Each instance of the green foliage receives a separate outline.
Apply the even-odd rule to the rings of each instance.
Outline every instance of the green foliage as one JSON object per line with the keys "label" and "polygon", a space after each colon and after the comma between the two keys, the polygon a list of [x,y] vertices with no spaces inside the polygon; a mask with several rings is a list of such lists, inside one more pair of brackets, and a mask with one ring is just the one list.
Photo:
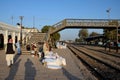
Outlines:
{"label": "green foliage", "polygon": [[81,42],[83,41],[78,38],[77,39],[76,37],[75,42]]}
{"label": "green foliage", "polygon": [[[55,29],[55,28],[51,26],[45,26],[40,30],[44,33],[47,33],[49,30],[50,27],[52,31],[53,30]],[[51,37],[52,40],[56,41],[60,39],[60,34],[57,32],[58,33],[54,33]]]}
{"label": "green foliage", "polygon": [[107,38],[105,39],[116,40],[116,36],[117,32],[116,34],[116,29],[112,30],[106,29],[104,29],[104,36]]}
{"label": "green foliage", "polygon": [[[117,36],[117,30],[115,29],[110,30],[112,29],[104,29],[104,35],[107,39],[116,40]],[[116,20],[111,20],[113,21],[109,21],[109,25],[119,26],[118,25],[118,21]],[[119,34],[119,31],[118,32]]]}
{"label": "green foliage", "polygon": [[78,35],[81,42],[82,40],[83,42],[84,38],[88,37],[88,30],[86,29],[82,29],[78,32],[80,33]]}
{"label": "green foliage", "polygon": [[41,30],[42,33],[47,33],[49,29],[49,27],[52,27],[50,26],[44,26]]}
{"label": "green foliage", "polygon": [[60,34],[59,33],[55,33],[50,37],[55,41],[60,40]]}
{"label": "green foliage", "polygon": [[100,34],[96,32],[92,32],[92,34],[91,32],[89,36],[96,36]]}

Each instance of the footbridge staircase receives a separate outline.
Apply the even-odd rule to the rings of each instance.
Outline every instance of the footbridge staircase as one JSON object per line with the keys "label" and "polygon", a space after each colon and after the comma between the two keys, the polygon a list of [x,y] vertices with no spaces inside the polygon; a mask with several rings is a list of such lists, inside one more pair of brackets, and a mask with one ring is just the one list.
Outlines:
{"label": "footbridge staircase", "polygon": [[46,33],[36,32],[31,32],[31,37],[29,41],[27,42],[30,43],[39,43],[44,42],[44,39],[46,35]]}

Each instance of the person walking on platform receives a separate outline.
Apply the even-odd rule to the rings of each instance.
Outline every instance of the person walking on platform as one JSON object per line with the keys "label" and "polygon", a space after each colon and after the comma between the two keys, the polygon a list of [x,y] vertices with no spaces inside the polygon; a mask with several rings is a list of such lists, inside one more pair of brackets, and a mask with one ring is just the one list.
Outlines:
{"label": "person walking on platform", "polygon": [[8,41],[7,46],[5,48],[6,57],[7,65],[8,67],[12,67],[11,66],[14,62],[14,58],[15,50],[15,46],[13,44],[12,36]]}
{"label": "person walking on platform", "polygon": [[20,41],[19,40],[16,44],[17,50],[17,54],[20,55],[21,53]]}

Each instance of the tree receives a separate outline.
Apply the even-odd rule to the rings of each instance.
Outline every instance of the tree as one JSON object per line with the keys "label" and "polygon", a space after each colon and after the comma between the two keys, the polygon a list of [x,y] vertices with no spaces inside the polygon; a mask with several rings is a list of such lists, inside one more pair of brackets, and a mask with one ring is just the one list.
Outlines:
{"label": "tree", "polygon": [[84,38],[88,37],[88,30],[86,29],[81,29],[79,32],[78,36],[81,42],[82,40],[83,42]]}
{"label": "tree", "polygon": [[[116,40],[117,36],[117,32],[116,34],[117,30],[115,29],[104,29],[104,36],[107,38],[105,39]],[[109,21],[109,25],[114,25],[118,26],[119,24],[117,20],[111,20],[113,21]],[[119,30],[118,31],[119,33]]]}
{"label": "tree", "polygon": [[89,36],[96,36],[100,34],[96,32],[92,32],[92,34],[91,32]]}
{"label": "tree", "polygon": [[79,42],[79,39],[77,38],[76,37],[75,42]]}
{"label": "tree", "polygon": [[50,26],[44,26],[41,30],[42,33],[47,33],[49,29],[49,27],[52,27]]}
{"label": "tree", "polygon": [[[40,30],[44,33],[47,33],[49,30],[50,27],[52,31],[53,30],[55,29],[55,28],[51,26],[45,26]],[[52,34],[51,39],[55,41],[59,40],[60,39],[60,35],[57,31],[57,33]]]}
{"label": "tree", "polygon": [[116,29],[111,30],[107,29],[104,29],[104,36],[107,38],[105,39],[116,40]]}

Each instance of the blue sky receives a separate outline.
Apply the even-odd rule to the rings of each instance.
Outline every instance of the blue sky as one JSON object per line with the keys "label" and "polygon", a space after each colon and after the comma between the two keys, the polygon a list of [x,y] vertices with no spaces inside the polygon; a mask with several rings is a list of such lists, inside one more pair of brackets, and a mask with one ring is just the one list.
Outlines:
{"label": "blue sky", "polygon": [[[29,27],[33,27],[33,15],[35,18],[35,27],[39,29],[46,25],[52,25],[66,18],[84,19],[108,19],[108,16],[106,10],[110,8],[111,8],[110,14],[110,18],[113,19],[120,19],[120,8],[119,3],[120,5],[120,0],[0,0],[0,21],[3,22],[17,26],[15,24],[20,22],[19,16],[24,16],[23,23],[23,25]],[[78,31],[81,29],[66,29],[60,32],[62,41],[64,38],[65,40],[69,39],[73,39],[74,41],[74,38],[78,37]],[[101,29],[90,29],[89,32],[90,34],[92,31],[96,32],[101,33],[104,31]],[[13,24],[11,18],[13,15]]]}

